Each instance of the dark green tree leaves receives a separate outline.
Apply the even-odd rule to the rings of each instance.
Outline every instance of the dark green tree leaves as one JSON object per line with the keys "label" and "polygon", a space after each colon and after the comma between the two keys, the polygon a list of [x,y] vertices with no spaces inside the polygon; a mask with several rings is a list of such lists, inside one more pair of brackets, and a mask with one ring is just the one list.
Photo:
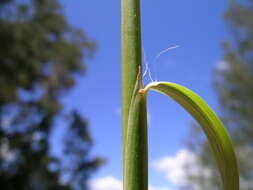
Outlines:
{"label": "dark green tree leaves", "polygon": [[[100,166],[101,162],[99,158],[89,158],[89,151],[92,146],[91,137],[85,139],[84,136],[89,136],[87,128],[87,124],[77,112],[73,113],[69,130],[73,137],[71,140],[66,138],[60,143],[64,150],[71,149],[67,154],[63,154],[64,158],[51,155],[52,145],[50,142],[50,138],[56,126],[54,122],[61,120],[60,114],[63,108],[61,103],[61,99],[75,84],[75,78],[76,74],[82,74],[85,70],[84,61],[91,56],[95,48],[94,42],[87,38],[86,34],[76,28],[71,27],[62,12],[61,6],[57,0],[36,0],[20,1],[8,0],[0,2],[0,147],[1,151],[0,156],[0,185],[2,189],[11,190],[17,189],[24,190],[82,189],[86,189],[87,180],[93,171]],[[66,159],[73,159],[78,160],[72,168],[66,168],[64,164]],[[65,178],[61,173],[67,173],[72,180],[64,183]],[[68,147],[76,143],[80,143],[80,146]],[[68,121],[63,122],[68,124]]]}

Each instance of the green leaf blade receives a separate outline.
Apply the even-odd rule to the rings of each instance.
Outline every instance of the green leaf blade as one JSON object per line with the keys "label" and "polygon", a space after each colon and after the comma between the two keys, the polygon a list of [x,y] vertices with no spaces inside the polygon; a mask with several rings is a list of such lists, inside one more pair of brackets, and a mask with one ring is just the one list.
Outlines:
{"label": "green leaf blade", "polygon": [[199,123],[208,139],[213,151],[222,179],[224,188],[226,190],[239,190],[239,173],[235,154],[231,139],[228,134],[226,129],[221,121],[215,113],[202,99],[202,98],[190,90],[180,85],[174,83],[164,82],[153,82],[146,86],[144,89],[140,90],[140,93],[147,93],[148,90],[153,90],[159,92],[168,96],[173,99],[188,111],[196,120]]}

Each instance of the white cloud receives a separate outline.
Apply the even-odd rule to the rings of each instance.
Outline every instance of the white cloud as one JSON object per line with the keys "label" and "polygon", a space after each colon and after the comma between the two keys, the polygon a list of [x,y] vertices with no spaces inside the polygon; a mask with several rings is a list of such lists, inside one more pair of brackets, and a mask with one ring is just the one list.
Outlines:
{"label": "white cloud", "polygon": [[225,72],[229,70],[229,63],[223,60],[222,60],[218,61],[218,62],[216,66],[216,69],[220,72]]}
{"label": "white cloud", "polygon": [[[123,190],[123,185],[122,181],[111,176],[105,176],[105,177],[94,179],[89,182],[91,190]],[[170,190],[169,188],[165,187],[163,187],[149,186],[149,190]]]}
{"label": "white cloud", "polygon": [[121,181],[111,176],[108,176],[104,177],[91,180],[90,182],[90,186],[91,190],[123,190],[123,189],[122,185],[123,186]]}
{"label": "white cloud", "polygon": [[162,158],[158,160],[153,163],[153,167],[158,171],[163,173],[165,176],[172,184],[180,186],[184,186],[191,185],[190,181],[188,180],[187,175],[197,175],[200,173],[206,177],[210,176],[211,175],[211,171],[207,168],[202,167],[198,164],[197,155],[193,152],[189,150],[185,149],[181,149],[173,156],[167,156]]}

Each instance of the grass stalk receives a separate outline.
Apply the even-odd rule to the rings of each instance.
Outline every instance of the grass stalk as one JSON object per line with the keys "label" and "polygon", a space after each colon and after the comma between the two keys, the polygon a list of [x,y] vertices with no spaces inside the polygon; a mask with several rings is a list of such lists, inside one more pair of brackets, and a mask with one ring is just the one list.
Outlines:
{"label": "grass stalk", "polygon": [[139,0],[122,0],[122,17],[121,21],[122,25],[121,24],[122,40],[122,80],[122,102],[123,136],[123,145],[125,140],[128,118],[129,109],[133,92],[136,82],[138,73],[141,66],[142,59],[141,40],[140,15],[140,4]]}
{"label": "grass stalk", "polygon": [[[146,102],[146,98],[139,94],[138,91],[143,87],[142,80],[142,57],[140,15],[140,0],[122,0],[122,26],[121,30],[122,34],[122,98],[123,142],[123,172],[124,190],[146,190],[148,182],[147,160],[147,125]],[[134,114],[130,114],[133,117],[129,117],[131,103],[132,102],[131,112],[135,112]]]}

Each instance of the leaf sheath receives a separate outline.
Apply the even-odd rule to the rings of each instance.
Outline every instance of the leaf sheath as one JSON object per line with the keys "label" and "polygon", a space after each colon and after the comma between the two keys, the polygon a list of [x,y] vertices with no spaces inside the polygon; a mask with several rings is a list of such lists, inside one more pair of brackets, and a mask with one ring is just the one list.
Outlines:
{"label": "leaf sheath", "polygon": [[147,190],[148,186],[148,162],[147,127],[147,119],[146,102],[146,98],[144,94],[138,93],[141,86],[141,81],[138,79],[131,102],[129,113],[128,127],[126,133],[125,150],[124,169],[125,167],[124,174],[124,190]]}

